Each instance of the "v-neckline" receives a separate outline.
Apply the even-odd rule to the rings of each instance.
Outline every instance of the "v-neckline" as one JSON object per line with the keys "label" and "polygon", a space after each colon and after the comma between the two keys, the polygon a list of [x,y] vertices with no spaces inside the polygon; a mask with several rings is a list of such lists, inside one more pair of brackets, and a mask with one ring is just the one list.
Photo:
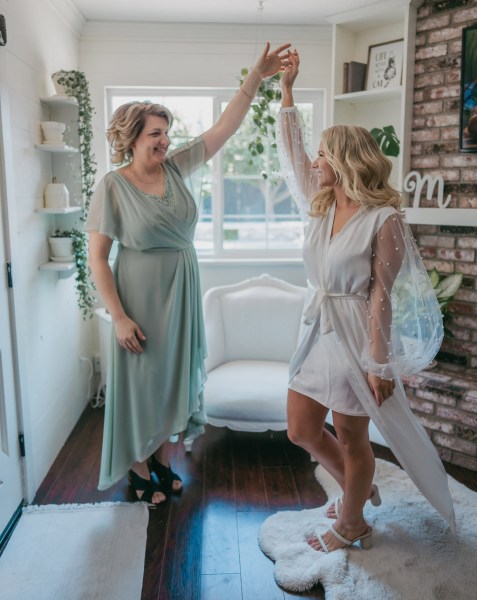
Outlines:
{"label": "v-neckline", "polygon": [[358,210],[350,217],[346,221],[339,231],[332,235],[334,222],[335,218],[336,208],[336,199],[332,205],[330,209],[330,222],[328,234],[327,236],[328,244],[332,242],[340,235],[350,222],[354,220],[356,216],[360,213],[363,207],[362,206],[358,207]]}

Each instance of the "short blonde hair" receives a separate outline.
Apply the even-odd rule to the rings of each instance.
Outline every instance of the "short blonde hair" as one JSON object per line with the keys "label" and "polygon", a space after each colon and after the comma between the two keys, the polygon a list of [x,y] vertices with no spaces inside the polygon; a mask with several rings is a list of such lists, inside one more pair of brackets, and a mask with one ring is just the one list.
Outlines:
{"label": "short blonde hair", "polygon": [[112,117],[106,133],[108,141],[110,145],[112,164],[119,164],[129,163],[132,159],[132,145],[144,128],[146,117],[150,115],[164,118],[168,124],[168,128],[172,127],[173,118],[171,112],[164,106],[146,101],[145,102],[133,101],[124,104],[117,108]]}
{"label": "short blonde hair", "polygon": [[[363,127],[342,125],[336,125],[325,130],[322,135],[322,150],[328,162],[335,174],[338,182],[343,188],[347,196],[359,206],[370,207],[394,206],[399,211],[401,202],[401,198],[399,192],[391,187],[389,182],[392,166],[391,162],[382,152],[370,132]],[[311,203],[310,216],[324,216],[335,199],[333,189],[329,186],[320,190]]]}

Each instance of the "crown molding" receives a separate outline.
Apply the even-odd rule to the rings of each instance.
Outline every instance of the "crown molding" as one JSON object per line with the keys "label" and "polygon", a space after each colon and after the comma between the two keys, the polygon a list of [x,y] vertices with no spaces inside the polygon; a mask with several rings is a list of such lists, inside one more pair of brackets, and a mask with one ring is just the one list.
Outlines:
{"label": "crown molding", "polygon": [[52,9],[78,38],[80,38],[86,22],[83,16],[74,3],[70,0],[46,0]]}
{"label": "crown molding", "polygon": [[289,40],[294,43],[307,44],[327,44],[331,42],[332,30],[331,26],[261,26],[237,24],[227,24],[151,23],[137,23],[94,21],[87,21],[81,35],[81,42],[137,42],[211,44],[215,43],[230,44],[253,44],[264,45],[266,39],[274,46]]}

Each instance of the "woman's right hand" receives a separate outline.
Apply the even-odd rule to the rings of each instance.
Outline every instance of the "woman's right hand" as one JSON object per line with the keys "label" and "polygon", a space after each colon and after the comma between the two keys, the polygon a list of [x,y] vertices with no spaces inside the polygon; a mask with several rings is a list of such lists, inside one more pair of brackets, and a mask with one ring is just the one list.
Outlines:
{"label": "woman's right hand", "polygon": [[288,63],[285,68],[282,75],[281,82],[282,89],[285,90],[291,91],[299,71],[299,65],[300,61],[298,53],[295,49],[292,51],[288,50]]}
{"label": "woman's right hand", "polygon": [[114,321],[116,337],[120,346],[129,352],[134,353],[142,353],[144,350],[140,343],[145,341],[146,338],[137,324],[126,315],[125,315]]}

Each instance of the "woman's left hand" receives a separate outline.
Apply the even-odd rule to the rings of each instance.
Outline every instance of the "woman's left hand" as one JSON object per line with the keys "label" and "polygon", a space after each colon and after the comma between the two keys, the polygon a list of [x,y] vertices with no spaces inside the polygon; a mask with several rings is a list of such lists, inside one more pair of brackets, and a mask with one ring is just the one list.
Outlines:
{"label": "woman's left hand", "polygon": [[270,43],[267,42],[264,50],[254,66],[254,69],[262,79],[270,77],[281,71],[283,71],[289,62],[288,53],[284,52],[292,45],[289,43],[278,47],[274,51],[270,52]]}
{"label": "woman's left hand", "polygon": [[390,380],[384,379],[376,375],[368,373],[367,377],[369,386],[375,398],[377,405],[381,406],[385,400],[392,396],[395,386],[395,380]]}

